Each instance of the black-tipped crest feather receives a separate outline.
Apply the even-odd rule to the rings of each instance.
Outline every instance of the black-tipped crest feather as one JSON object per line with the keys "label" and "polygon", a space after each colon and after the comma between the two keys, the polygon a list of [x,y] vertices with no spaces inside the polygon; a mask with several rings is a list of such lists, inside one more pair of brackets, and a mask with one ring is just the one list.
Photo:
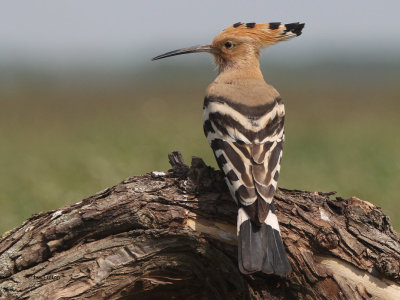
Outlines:
{"label": "black-tipped crest feather", "polygon": [[292,23],[286,24],[285,25],[286,28],[284,32],[291,32],[299,36],[302,34],[302,30],[306,24],[297,22],[296,23]]}

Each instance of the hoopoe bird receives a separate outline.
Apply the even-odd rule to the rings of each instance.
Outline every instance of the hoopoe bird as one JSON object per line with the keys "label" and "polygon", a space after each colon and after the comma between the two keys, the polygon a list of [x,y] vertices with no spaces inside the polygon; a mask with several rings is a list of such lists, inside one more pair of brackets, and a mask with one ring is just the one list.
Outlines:
{"label": "hoopoe bird", "polygon": [[201,52],[212,53],[219,70],[217,78],[207,87],[203,110],[203,124],[204,132],[215,155],[218,165],[223,172],[232,197],[238,205],[237,227],[238,243],[238,263],[240,271],[245,274],[250,274],[258,271],[285,276],[291,271],[291,266],[286,255],[273,202],[280,170],[284,139],[284,127],[285,109],[279,93],[270,85],[265,82],[259,64],[260,49],[284,40],[301,35],[304,23],[281,24],[276,22],[260,24],[239,22],[227,28],[217,35],[210,45],[197,46],[171,51],[153,58],[155,60],[177,55]]}

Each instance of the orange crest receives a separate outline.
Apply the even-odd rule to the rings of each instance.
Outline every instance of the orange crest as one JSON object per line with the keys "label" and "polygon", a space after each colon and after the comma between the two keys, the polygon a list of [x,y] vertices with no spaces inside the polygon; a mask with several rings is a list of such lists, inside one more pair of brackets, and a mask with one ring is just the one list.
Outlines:
{"label": "orange crest", "polygon": [[276,22],[258,24],[254,23],[243,23],[239,22],[232,25],[225,29],[219,34],[214,38],[213,45],[217,44],[221,42],[230,38],[240,38],[251,39],[252,41],[257,43],[261,46],[266,46],[271,45],[279,41],[285,40],[293,37],[301,35],[302,31],[304,27],[304,23],[298,23],[283,24]]}

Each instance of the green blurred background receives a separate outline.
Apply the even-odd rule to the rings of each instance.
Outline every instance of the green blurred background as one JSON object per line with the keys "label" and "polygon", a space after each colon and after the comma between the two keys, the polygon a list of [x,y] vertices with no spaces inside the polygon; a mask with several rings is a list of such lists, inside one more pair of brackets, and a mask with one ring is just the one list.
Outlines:
{"label": "green blurred background", "polygon": [[[272,18],[238,19],[241,14],[240,7],[230,9],[236,13],[212,30],[205,28],[205,35],[192,36],[189,31],[202,32],[202,26],[186,28],[186,34],[178,39],[176,31],[163,32],[162,36],[145,44],[147,33],[140,43],[132,39],[127,42],[138,47],[121,51],[109,51],[93,58],[91,48],[79,48],[65,59],[65,45],[30,49],[28,24],[24,32],[27,37],[24,44],[15,43],[0,55],[0,233],[19,225],[33,213],[53,209],[74,202],[121,181],[126,177],[169,168],[167,154],[174,150],[180,150],[189,163],[192,155],[200,156],[209,164],[216,166],[213,155],[202,132],[201,113],[204,90],[217,74],[210,58],[200,55],[171,59],[167,61],[151,62],[151,57],[172,49],[207,42],[222,28],[238,20],[263,22],[276,20],[278,15],[284,15],[284,21],[307,21],[303,36],[265,51],[262,60],[262,68],[266,81],[275,86],[284,100],[287,112],[285,150],[279,186],[286,188],[328,192],[335,191],[342,197],[356,196],[380,206],[390,216],[395,229],[400,230],[400,203],[398,194],[400,178],[400,139],[398,133],[400,126],[400,56],[390,41],[384,48],[360,40],[340,49],[326,42],[325,34],[312,29],[321,24],[316,19],[299,13],[295,20],[279,12]],[[9,31],[2,29],[3,36],[19,36],[8,27]],[[251,18],[251,9],[242,12],[246,18]],[[118,11],[112,15],[118,29]],[[180,20],[165,19],[172,26]],[[101,38],[108,42],[115,42],[107,35]],[[132,37],[139,33],[132,29]],[[336,30],[328,26],[333,34]]]}

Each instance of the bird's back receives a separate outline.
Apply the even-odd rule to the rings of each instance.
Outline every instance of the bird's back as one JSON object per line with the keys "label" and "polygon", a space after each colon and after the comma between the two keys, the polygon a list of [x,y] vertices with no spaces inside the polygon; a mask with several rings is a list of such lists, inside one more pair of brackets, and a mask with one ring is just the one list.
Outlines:
{"label": "bird's back", "polygon": [[206,97],[222,97],[228,99],[234,103],[246,105],[250,107],[255,107],[272,103],[275,99],[279,97],[279,93],[275,89],[275,88],[268,84],[261,78],[231,78],[227,77],[222,79],[218,79],[209,85],[206,92]]}

